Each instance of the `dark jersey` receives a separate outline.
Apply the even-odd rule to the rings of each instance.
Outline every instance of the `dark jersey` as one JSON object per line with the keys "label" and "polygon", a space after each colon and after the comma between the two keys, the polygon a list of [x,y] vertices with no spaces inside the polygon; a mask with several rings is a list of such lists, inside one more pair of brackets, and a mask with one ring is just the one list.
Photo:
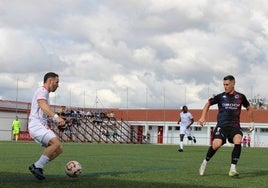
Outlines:
{"label": "dark jersey", "polygon": [[246,108],[250,105],[245,95],[235,91],[233,94],[229,94],[224,92],[215,96],[215,97],[209,99],[210,106],[211,105],[218,104],[217,126],[222,127],[226,127],[226,126],[230,127],[234,126],[236,127],[240,127],[240,115],[242,106]]}

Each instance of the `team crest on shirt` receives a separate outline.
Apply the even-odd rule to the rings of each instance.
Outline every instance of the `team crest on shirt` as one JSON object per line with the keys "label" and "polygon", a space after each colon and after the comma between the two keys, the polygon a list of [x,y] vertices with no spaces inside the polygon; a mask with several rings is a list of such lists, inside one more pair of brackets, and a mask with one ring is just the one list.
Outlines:
{"label": "team crest on shirt", "polygon": [[234,97],[236,98],[234,99],[238,99],[239,97],[239,95],[237,93]]}

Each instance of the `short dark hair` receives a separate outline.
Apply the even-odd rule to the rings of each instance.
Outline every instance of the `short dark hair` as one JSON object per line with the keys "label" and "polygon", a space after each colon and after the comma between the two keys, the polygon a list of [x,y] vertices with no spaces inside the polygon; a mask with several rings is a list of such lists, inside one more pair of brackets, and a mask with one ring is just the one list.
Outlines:
{"label": "short dark hair", "polygon": [[58,74],[57,74],[53,72],[49,72],[45,74],[44,78],[44,82],[45,84],[49,77],[50,78],[54,78],[58,77]]}
{"label": "short dark hair", "polygon": [[235,80],[234,76],[230,75],[226,75],[228,76],[225,76],[223,80],[235,81]]}

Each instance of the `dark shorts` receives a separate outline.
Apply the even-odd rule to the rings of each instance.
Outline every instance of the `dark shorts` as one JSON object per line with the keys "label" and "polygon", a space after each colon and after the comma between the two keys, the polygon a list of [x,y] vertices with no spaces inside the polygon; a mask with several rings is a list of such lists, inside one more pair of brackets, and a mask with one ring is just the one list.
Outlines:
{"label": "dark shorts", "polygon": [[219,139],[223,139],[221,140],[223,141],[222,146],[224,143],[225,145],[227,138],[229,143],[233,143],[233,137],[237,134],[241,134],[239,135],[243,136],[243,134],[240,128],[238,127],[216,127],[214,130],[213,135],[213,139],[217,138]]}

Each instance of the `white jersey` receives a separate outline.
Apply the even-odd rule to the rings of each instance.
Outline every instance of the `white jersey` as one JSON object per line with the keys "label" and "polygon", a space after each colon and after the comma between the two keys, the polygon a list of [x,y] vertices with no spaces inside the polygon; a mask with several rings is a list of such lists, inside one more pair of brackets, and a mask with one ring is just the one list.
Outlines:
{"label": "white jersey", "polygon": [[180,121],[181,125],[179,126],[184,127],[186,128],[190,123],[191,121],[192,118],[193,120],[193,117],[191,113],[189,112],[185,113],[181,112],[180,115],[181,123]]}
{"label": "white jersey", "polygon": [[46,100],[48,105],[49,105],[49,91],[44,87],[39,87],[35,92],[33,96],[31,107],[31,110],[29,118],[29,127],[28,125],[30,135],[35,141],[43,146],[47,147],[49,145],[49,141],[55,137],[57,137],[53,131],[48,127],[48,117],[40,107],[39,108],[38,101],[41,100]]}
{"label": "white jersey", "polygon": [[181,119],[180,126],[180,134],[185,134],[189,136],[191,136],[191,128],[187,129],[187,127],[190,123],[193,118],[192,114],[189,112],[185,113],[181,112],[180,115],[180,121]]}
{"label": "white jersey", "polygon": [[31,110],[29,118],[29,128],[34,125],[39,124],[47,125],[48,123],[48,118],[47,116],[39,106],[38,104],[38,100],[46,100],[49,105],[49,91],[44,87],[39,87],[35,92],[33,96],[32,102],[31,105]]}

